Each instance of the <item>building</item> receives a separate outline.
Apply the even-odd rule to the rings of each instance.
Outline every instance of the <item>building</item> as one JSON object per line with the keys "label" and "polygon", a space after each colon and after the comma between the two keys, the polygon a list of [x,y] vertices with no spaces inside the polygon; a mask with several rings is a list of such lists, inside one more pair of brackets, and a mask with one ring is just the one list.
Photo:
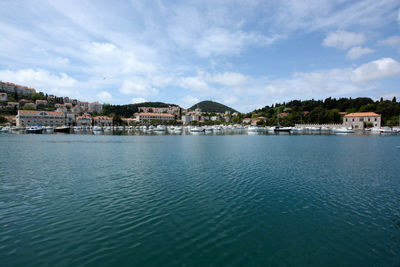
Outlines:
{"label": "building", "polygon": [[8,101],[8,97],[7,93],[0,93],[0,101]]}
{"label": "building", "polygon": [[36,104],[37,106],[40,105],[47,106],[48,105],[48,101],[46,100],[36,100]]}
{"label": "building", "polygon": [[81,111],[85,112],[88,111],[89,107],[89,103],[87,102],[81,102],[80,101],[79,106],[81,110]]}
{"label": "building", "polygon": [[19,107],[19,103],[17,102],[8,102],[7,105],[7,107],[12,108],[16,108],[14,107],[18,108]]}
{"label": "building", "polygon": [[136,120],[132,118],[122,118],[122,121],[127,125],[129,125],[135,122],[136,122]]}
{"label": "building", "polygon": [[243,125],[244,124],[248,124],[251,123],[251,118],[246,118],[242,120]]}
{"label": "building", "polygon": [[135,119],[137,122],[144,123],[149,123],[154,120],[171,121],[175,119],[175,116],[171,114],[165,113],[136,113],[135,115]]}
{"label": "building", "polygon": [[180,116],[180,112],[181,108],[177,106],[171,106],[167,107],[138,107],[139,114],[140,113],[167,113],[181,117]]}
{"label": "building", "polygon": [[343,126],[349,128],[355,129],[359,129],[363,130],[367,125],[369,122],[373,127],[377,127],[380,128],[381,126],[381,115],[377,114],[373,112],[362,112],[358,113],[351,113],[344,116],[343,121]]}
{"label": "building", "polygon": [[111,117],[105,116],[95,116],[97,117],[93,117],[93,122],[95,126],[99,126],[102,127],[107,126],[111,126],[113,125],[113,121]]}
{"label": "building", "polygon": [[98,102],[92,102],[94,103],[89,103],[88,106],[88,111],[92,112],[95,111],[98,113],[101,113],[103,108],[103,105]]}
{"label": "building", "polygon": [[18,114],[16,117],[16,125],[25,127],[40,124],[40,125],[51,126],[55,126],[64,125],[65,121],[63,112],[49,112],[45,111],[23,110],[18,110]]}
{"label": "building", "polygon": [[92,120],[91,116],[87,115],[82,115],[84,116],[79,116],[76,118],[76,122],[77,126],[91,126],[92,124]]}
{"label": "building", "polygon": [[34,93],[36,93],[36,91],[35,89],[24,86],[17,85],[12,83],[5,82],[1,82],[0,80],[0,91],[13,93],[17,93],[20,95],[30,95]]}
{"label": "building", "polygon": [[66,115],[65,113],[65,124],[70,126],[75,124],[75,114],[70,112],[69,111]]}

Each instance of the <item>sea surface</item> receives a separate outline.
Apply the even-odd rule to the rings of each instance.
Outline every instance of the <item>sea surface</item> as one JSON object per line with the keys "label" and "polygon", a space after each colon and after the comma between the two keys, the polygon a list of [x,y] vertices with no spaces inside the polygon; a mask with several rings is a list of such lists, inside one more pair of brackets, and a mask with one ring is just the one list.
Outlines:
{"label": "sea surface", "polygon": [[400,148],[400,136],[279,135],[147,136],[63,135],[22,135],[0,134],[0,266],[281,266],[400,266]]}

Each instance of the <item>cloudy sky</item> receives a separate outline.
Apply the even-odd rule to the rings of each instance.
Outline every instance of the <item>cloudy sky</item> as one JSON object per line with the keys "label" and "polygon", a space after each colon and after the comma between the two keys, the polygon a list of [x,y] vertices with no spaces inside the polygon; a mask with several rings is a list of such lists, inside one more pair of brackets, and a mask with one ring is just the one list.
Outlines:
{"label": "cloudy sky", "polygon": [[110,1],[98,0],[94,1],[56,0],[43,1],[1,0],[0,7],[0,80],[30,86],[46,93],[73,97],[83,100],[117,104],[126,104],[147,101],[160,101],[188,107],[201,100],[213,100],[226,104],[244,112],[280,101],[315,98],[368,96],[377,99],[382,96],[389,99],[395,96],[400,100],[400,2],[396,0],[367,0],[363,1],[345,0],[311,0],[259,1],[255,0],[197,1],[130,1],[126,0]]}

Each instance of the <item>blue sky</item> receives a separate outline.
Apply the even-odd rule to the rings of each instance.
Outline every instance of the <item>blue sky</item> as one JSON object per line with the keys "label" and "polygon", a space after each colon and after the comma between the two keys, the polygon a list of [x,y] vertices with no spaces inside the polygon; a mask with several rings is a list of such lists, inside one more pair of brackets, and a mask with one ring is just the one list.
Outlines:
{"label": "blue sky", "polygon": [[1,0],[0,5],[0,80],[12,82],[33,87],[43,92],[90,101],[98,100],[103,103],[126,104],[147,101],[160,101],[188,107],[201,100],[214,100],[233,107],[242,112],[247,112],[273,103],[298,99],[323,99],[327,97],[348,97],[367,96],[376,99],[382,96],[390,100],[394,95],[400,100],[400,2],[396,0],[377,0],[356,1],[340,0],[232,1],[70,1],[27,1]]}

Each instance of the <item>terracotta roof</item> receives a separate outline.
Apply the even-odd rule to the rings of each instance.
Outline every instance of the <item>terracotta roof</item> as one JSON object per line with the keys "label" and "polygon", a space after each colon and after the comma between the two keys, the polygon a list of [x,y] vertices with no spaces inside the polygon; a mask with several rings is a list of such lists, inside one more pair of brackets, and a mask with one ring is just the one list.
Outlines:
{"label": "terracotta roof", "polygon": [[135,116],[139,115],[144,116],[154,116],[169,117],[174,117],[173,115],[165,113],[136,113]]}
{"label": "terracotta roof", "polygon": [[351,113],[344,116],[346,117],[378,117],[382,116],[378,114],[373,112],[361,112],[357,113]]}
{"label": "terracotta roof", "polygon": [[38,114],[42,112],[44,112],[50,115],[56,115],[63,116],[63,113],[61,112],[48,111],[44,111],[28,110],[18,110],[18,114]]}
{"label": "terracotta roof", "polygon": [[92,119],[96,120],[100,119],[103,120],[101,119],[105,120],[103,119],[108,120],[112,120],[112,118],[107,116],[97,116]]}
{"label": "terracotta roof", "polygon": [[87,116],[79,116],[75,119],[90,119],[91,121],[91,117]]}
{"label": "terracotta roof", "polygon": [[17,102],[8,102],[8,104],[20,104]]}

